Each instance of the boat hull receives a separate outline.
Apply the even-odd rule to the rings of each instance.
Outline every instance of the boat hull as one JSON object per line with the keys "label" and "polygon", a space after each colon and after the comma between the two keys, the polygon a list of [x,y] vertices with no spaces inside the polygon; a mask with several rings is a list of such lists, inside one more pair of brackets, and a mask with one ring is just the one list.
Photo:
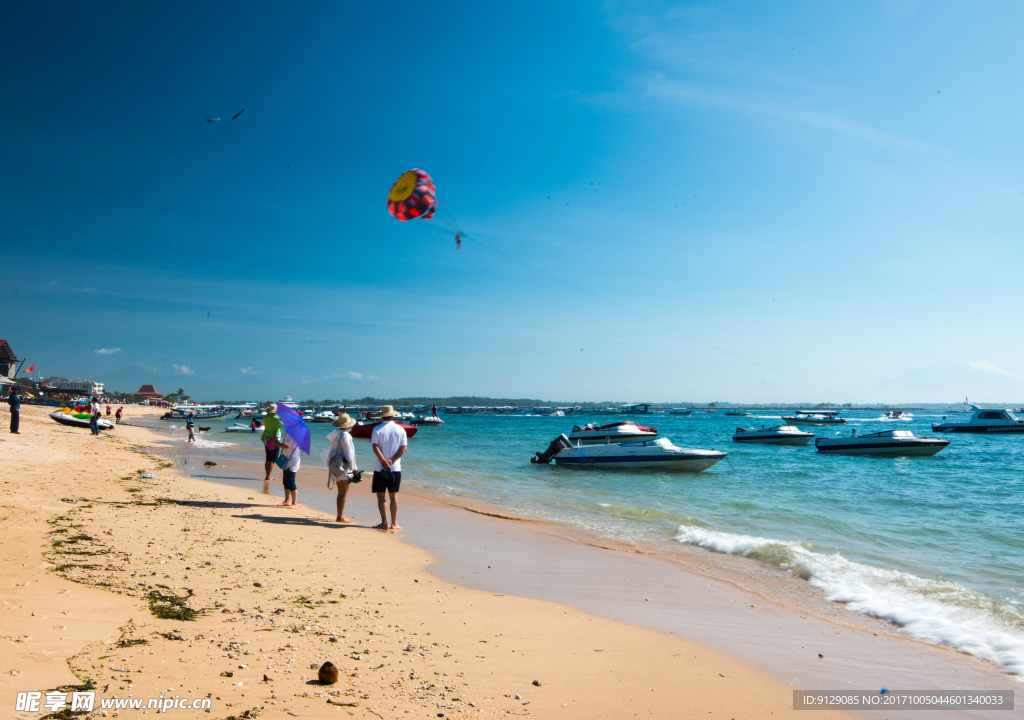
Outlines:
{"label": "boat hull", "polygon": [[603,470],[614,469],[612,470],[650,469],[698,472],[708,469],[725,457],[725,453],[714,456],[703,455],[697,456],[684,456],[673,454],[650,456],[567,457],[555,456],[554,463],[559,466],[582,468],[599,468]]}
{"label": "boat hull", "polygon": [[[87,429],[91,429],[90,420],[82,418],[78,418],[64,413],[51,413],[50,416],[54,421],[62,425]],[[114,428],[114,423],[104,418],[98,421],[98,428],[101,430],[109,430]]]}
{"label": "boat hull", "polygon": [[929,456],[937,453],[949,446],[949,441],[939,440],[926,440],[922,439],[914,442],[904,441],[893,443],[833,444],[826,445],[822,444],[817,446],[818,452],[828,454],[886,455],[893,456]]}
{"label": "boat hull", "polygon": [[1024,433],[1024,424],[1006,425],[971,425],[964,423],[962,424],[932,425],[932,432],[951,433],[999,434],[1017,434]]}

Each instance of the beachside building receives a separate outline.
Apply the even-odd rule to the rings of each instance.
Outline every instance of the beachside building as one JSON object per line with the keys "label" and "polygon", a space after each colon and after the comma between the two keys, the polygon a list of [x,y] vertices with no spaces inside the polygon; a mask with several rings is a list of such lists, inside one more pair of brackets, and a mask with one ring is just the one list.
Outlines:
{"label": "beachside building", "polygon": [[153,385],[142,385],[138,391],[134,394],[150,400],[159,400],[163,397],[155,389]]}
{"label": "beachside building", "polygon": [[0,339],[0,377],[12,379],[16,376],[22,360],[18,360],[10,346],[6,340]]}
{"label": "beachside building", "polygon": [[70,380],[66,378],[54,376],[55,377],[46,378],[43,382],[51,385],[61,392],[68,393],[74,393],[86,395],[99,395],[103,394],[104,384],[93,381],[86,381]]}

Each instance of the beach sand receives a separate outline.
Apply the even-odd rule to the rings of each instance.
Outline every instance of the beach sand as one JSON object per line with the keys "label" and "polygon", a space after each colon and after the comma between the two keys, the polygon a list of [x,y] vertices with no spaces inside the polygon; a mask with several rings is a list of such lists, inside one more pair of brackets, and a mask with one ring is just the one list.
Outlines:
{"label": "beach sand", "polygon": [[[4,529],[0,686],[0,707],[14,709],[16,693],[94,684],[100,698],[211,698],[210,717],[503,717],[510,714],[542,718],[763,718],[793,715],[808,719],[849,717],[844,712],[792,711],[793,686],[705,645],[588,614],[564,604],[466,588],[442,580],[426,570],[435,558],[392,533],[332,523],[333,516],[307,508],[280,509],[274,497],[186,476],[170,462],[145,451],[156,435],[146,428],[123,425],[99,437],[51,422],[45,408],[24,406],[21,436],[6,435],[0,445],[3,474],[0,508]],[[320,685],[316,669],[326,660],[339,667],[338,684]],[[121,709],[118,717],[142,716],[142,710]],[[11,718],[40,718],[40,713],[12,712]],[[131,407],[127,419],[156,410]]]}

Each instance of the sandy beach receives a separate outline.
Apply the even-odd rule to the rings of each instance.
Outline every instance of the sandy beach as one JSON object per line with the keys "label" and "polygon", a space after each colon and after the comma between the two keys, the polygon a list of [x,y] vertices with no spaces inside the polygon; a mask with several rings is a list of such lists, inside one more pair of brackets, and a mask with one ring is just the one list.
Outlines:
{"label": "sandy beach", "polygon": [[[2,509],[6,535],[1,704],[14,709],[18,692],[96,689],[95,717],[115,715],[99,706],[104,698],[175,698],[191,702],[209,697],[212,717],[341,717],[458,716],[752,718],[794,714],[809,718],[847,716],[840,712],[792,711],[792,686],[705,645],[586,613],[566,604],[468,588],[441,579],[426,570],[436,559],[391,533],[333,523],[330,515],[304,507],[294,511],[276,508],[275,497],[188,477],[172,463],[145,451],[155,435],[148,429],[124,425],[99,437],[51,422],[44,408],[24,408],[21,436],[8,436],[0,446],[4,475]],[[338,666],[339,682],[323,686],[316,671],[327,660]],[[124,718],[145,712],[126,708],[116,712]],[[41,712],[16,712],[18,718],[42,717]],[[131,407],[127,419],[148,411]],[[206,710],[169,710],[183,715]]]}

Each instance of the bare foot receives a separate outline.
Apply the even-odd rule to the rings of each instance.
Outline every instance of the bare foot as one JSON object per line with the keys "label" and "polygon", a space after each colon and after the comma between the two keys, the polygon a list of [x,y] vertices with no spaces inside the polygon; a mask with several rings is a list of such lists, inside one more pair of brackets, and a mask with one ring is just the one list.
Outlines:
{"label": "bare foot", "polygon": [[396,524],[392,524],[389,529],[394,530],[399,530],[403,529],[402,527]]}
{"label": "bare foot", "polygon": [[351,519],[345,516],[338,516],[335,521],[335,522],[342,523],[351,523],[352,521]]}
{"label": "bare foot", "polygon": [[384,522],[372,527],[374,528],[371,529],[388,529],[389,526]]}
{"label": "bare foot", "polygon": [[286,502],[282,502],[276,507],[290,507],[290,505]]}

